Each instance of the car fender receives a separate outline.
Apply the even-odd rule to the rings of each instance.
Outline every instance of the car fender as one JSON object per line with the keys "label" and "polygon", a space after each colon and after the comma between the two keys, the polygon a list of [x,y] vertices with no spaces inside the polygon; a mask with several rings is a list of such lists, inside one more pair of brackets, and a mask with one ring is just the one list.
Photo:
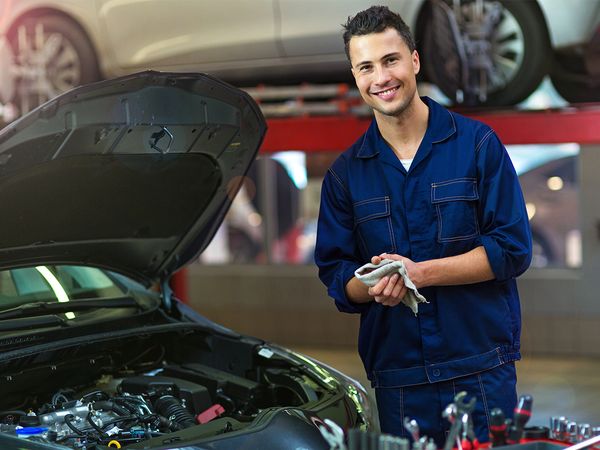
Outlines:
{"label": "car fender", "polygon": [[563,0],[538,0],[539,5],[545,18],[551,42],[553,48],[558,49],[588,42],[591,38],[593,32],[600,23],[600,0],[573,0],[569,3],[569,7],[565,9]]}

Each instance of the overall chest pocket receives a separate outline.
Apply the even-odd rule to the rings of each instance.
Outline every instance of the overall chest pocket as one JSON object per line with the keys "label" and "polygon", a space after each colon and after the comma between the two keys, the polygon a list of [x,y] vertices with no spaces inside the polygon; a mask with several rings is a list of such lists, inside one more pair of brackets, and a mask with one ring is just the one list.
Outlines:
{"label": "overall chest pocket", "polygon": [[355,228],[361,247],[365,253],[363,257],[368,258],[385,252],[390,253],[396,253],[396,247],[392,224],[391,214],[390,199],[388,196],[380,197],[362,200],[353,204]]}
{"label": "overall chest pocket", "polygon": [[479,235],[480,231],[477,216],[477,209],[479,197],[477,189],[476,179],[472,178],[461,178],[431,184],[431,202],[436,211],[438,227],[437,238],[438,242],[449,242],[470,239]]}

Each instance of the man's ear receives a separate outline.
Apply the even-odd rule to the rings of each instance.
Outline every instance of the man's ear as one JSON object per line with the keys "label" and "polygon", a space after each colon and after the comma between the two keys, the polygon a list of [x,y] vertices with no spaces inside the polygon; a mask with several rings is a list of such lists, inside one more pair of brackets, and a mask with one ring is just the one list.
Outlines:
{"label": "man's ear", "polygon": [[355,80],[356,78],[356,73],[354,67],[351,67],[350,70],[354,78]]}
{"label": "man's ear", "polygon": [[412,53],[412,59],[413,67],[415,75],[417,75],[420,71],[420,59],[417,50],[414,50]]}

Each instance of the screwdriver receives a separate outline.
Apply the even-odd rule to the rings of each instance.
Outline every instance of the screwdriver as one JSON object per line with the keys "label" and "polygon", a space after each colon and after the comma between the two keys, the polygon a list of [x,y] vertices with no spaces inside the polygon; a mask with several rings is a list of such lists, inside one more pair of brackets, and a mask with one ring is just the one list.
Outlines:
{"label": "screwdriver", "polygon": [[519,399],[518,404],[514,411],[513,424],[510,428],[508,436],[508,442],[511,443],[518,444],[522,437],[524,428],[531,416],[533,398],[529,395],[522,395]]}
{"label": "screwdriver", "polygon": [[490,413],[490,439],[492,443],[492,447],[502,446],[506,444],[506,438],[507,426],[505,422],[505,416],[503,411],[499,408],[493,408]]}

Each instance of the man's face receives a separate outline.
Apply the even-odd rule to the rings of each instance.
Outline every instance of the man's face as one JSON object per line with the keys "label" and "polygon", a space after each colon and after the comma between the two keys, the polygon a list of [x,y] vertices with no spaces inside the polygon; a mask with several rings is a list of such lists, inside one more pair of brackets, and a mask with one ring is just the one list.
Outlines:
{"label": "man's face", "polygon": [[407,108],[416,95],[416,76],[420,68],[419,57],[416,51],[411,52],[398,32],[392,28],[388,28],[382,32],[352,37],[349,44],[349,49],[353,75],[360,93],[365,102],[377,112],[389,116],[398,116]]}

